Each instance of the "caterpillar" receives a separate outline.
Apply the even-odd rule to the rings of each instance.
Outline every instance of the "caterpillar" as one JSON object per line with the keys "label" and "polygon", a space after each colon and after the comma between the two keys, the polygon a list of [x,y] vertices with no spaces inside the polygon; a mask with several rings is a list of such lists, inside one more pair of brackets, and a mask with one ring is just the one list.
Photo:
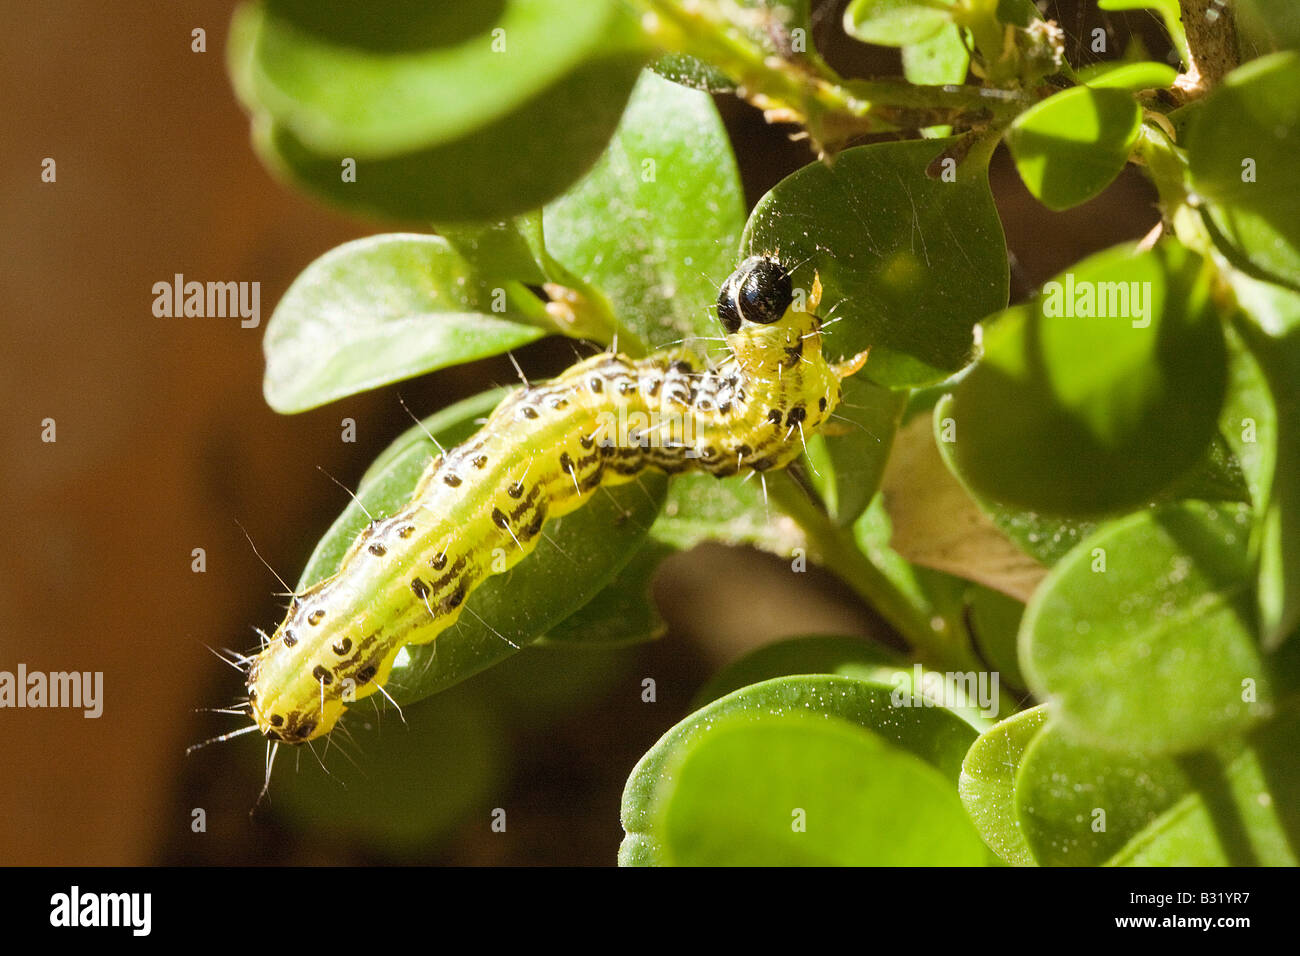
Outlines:
{"label": "caterpillar", "polygon": [[[473,590],[489,575],[504,572],[530,554],[547,522],[580,508],[600,487],[632,481],[646,468],[673,474],[694,469],[720,477],[785,467],[803,451],[805,436],[824,425],[842,398],[840,381],[863,367],[866,352],[838,364],[822,356],[819,279],[815,278],[805,304],[797,301],[790,273],[772,256],[750,256],[722,284],[716,307],[730,355],[717,365],[698,367],[682,352],[636,360],[609,352],[579,363],[548,383],[523,387],[504,397],[477,434],[429,462],[404,508],[365,527],[351,545],[335,574],[293,596],[284,619],[247,666],[248,705],[257,730],[270,741],[297,745],[330,733],[350,703],[381,690],[402,647],[430,642],[456,622]],[[636,421],[638,426],[622,430],[613,424]],[[492,558],[503,547],[506,561]]]}

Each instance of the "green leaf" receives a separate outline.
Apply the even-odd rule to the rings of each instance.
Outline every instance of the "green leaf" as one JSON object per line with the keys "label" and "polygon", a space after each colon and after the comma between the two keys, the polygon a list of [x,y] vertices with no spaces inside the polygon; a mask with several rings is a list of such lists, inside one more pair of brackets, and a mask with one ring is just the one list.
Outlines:
{"label": "green leaf", "polygon": [[1098,0],[1098,7],[1103,10],[1112,11],[1147,9],[1154,10],[1163,21],[1174,47],[1185,64],[1189,62],[1188,46],[1185,32],[1181,20],[1179,0]]}
{"label": "green leaf", "polygon": [[1300,840],[1300,784],[1295,756],[1300,750],[1300,720],[1287,713],[1247,737],[1248,749],[1232,760],[1202,756],[1181,765],[1197,788],[1137,835],[1110,862],[1119,866],[1300,866],[1300,857],[1295,849]]}
{"label": "green leaf", "polygon": [[1300,379],[1300,294],[1232,272],[1229,276],[1247,320],[1237,324],[1246,349],[1236,351],[1239,388],[1233,396],[1231,420],[1223,427],[1246,473],[1255,507],[1256,523],[1251,546],[1259,566],[1258,597],[1264,648],[1275,649],[1300,623],[1300,394],[1295,386]]}
{"label": "green leaf", "polygon": [[965,600],[968,611],[968,625],[981,657],[993,671],[1001,675],[1000,682],[1023,690],[1028,685],[1019,667],[1017,642],[1020,624],[1025,608],[1022,602],[990,588],[976,585],[967,590]]}
{"label": "green leaf", "polygon": [[750,255],[779,250],[783,260],[796,264],[795,285],[810,288],[814,270],[824,286],[822,311],[844,319],[828,329],[826,347],[832,356],[851,355],[870,346],[873,352],[862,374],[885,386],[915,385],[938,381],[971,360],[973,327],[979,319],[1006,306],[1008,275],[1005,243],[987,179],[987,155],[973,153],[955,168],[955,182],[927,178],[926,169],[958,141],[948,139],[874,144],[843,151],[832,168],[812,163],[783,180],[756,205],[745,231],[744,248]]}
{"label": "green leaf", "polygon": [[1097,866],[1107,861],[1192,789],[1174,758],[1100,750],[1076,741],[1053,722],[1035,734],[1022,754],[1016,780],[1014,803],[1023,836],[1032,854],[1041,865]]}
{"label": "green leaf", "polygon": [[921,43],[934,37],[952,22],[952,3],[941,0],[852,0],[844,14],[844,29],[850,35],[866,43],[895,47]]}
{"label": "green leaf", "polygon": [[541,260],[541,250],[535,247],[541,228],[540,211],[516,218],[485,224],[458,224],[438,225],[437,230],[475,271],[489,278],[499,280],[512,280],[539,287],[549,279]]}
{"label": "green leaf", "polygon": [[327,150],[311,146],[269,114],[255,114],[252,141],[263,162],[281,179],[329,204],[358,215],[385,220],[447,222],[494,221],[525,213],[558,196],[598,160],[616,127],[630,91],[640,71],[641,58],[630,56],[583,63],[543,94],[462,137],[386,156],[366,157],[347,149]]}
{"label": "green leaf", "polygon": [[723,72],[716,67],[688,54],[677,52],[664,54],[650,66],[657,74],[670,81],[689,88],[710,93],[731,93],[735,91],[735,83]]}
{"label": "green leaf", "polygon": [[985,864],[987,855],[948,780],[924,762],[866,730],[843,721],[793,715],[752,720],[744,717],[722,720],[688,750],[673,771],[674,783],[660,794],[655,827],[661,836],[659,863],[674,865],[921,865],[976,866]]}
{"label": "green leaf", "polygon": [[1019,173],[1028,190],[1051,210],[1065,210],[1099,195],[1122,170],[1141,128],[1141,110],[1127,90],[1073,87],[1036,104],[1015,118],[1005,138]]}
{"label": "green leaf", "polygon": [[[685,474],[674,477],[665,506],[651,532],[655,540],[684,551],[704,541],[713,541],[731,545],[750,545],[787,558],[796,548],[807,548],[807,537],[794,521],[765,503],[762,485],[757,481],[744,481],[740,476],[720,480],[711,476]],[[768,480],[784,480],[780,475],[769,475]]]}
{"label": "green leaf", "polygon": [[[805,712],[865,728],[899,751],[913,756],[936,770],[953,795],[962,760],[975,736],[973,727],[941,707],[894,706],[895,691],[886,685],[838,676],[788,676],[745,687],[703,707],[668,731],[644,756],[630,776],[623,796],[622,819],[626,835],[618,857],[623,865],[665,862],[665,856],[655,819],[667,796],[659,791],[676,785],[673,767],[726,717],[738,717],[758,722]],[[890,751],[878,752],[895,768],[902,765]],[[787,830],[791,819],[789,807],[782,817]],[[912,769],[902,774],[911,781]]]}
{"label": "green leaf", "polygon": [[563,645],[569,647],[603,647],[620,646],[658,639],[668,628],[659,613],[651,593],[652,579],[659,566],[675,549],[650,540],[633,557],[593,599],[550,631],[539,641],[539,645]]}
{"label": "green leaf", "polygon": [[[400,705],[418,700],[454,684],[514,653],[518,648],[547,633],[592,600],[638,552],[663,499],[667,483],[663,476],[651,474],[632,484],[612,488],[609,495],[598,495],[575,513],[547,523],[544,536],[533,553],[508,574],[491,576],[470,595],[460,620],[427,645],[408,646],[398,658],[386,689]],[[424,468],[438,452],[428,438],[409,429],[382,457],[381,467],[368,472],[359,486],[357,496],[321,539],[299,582],[300,590],[335,572],[350,543],[369,521],[368,513],[380,517],[406,505]],[[422,423],[445,448],[454,445],[476,430],[476,420],[489,400],[482,396],[455,405]]]}
{"label": "green leaf", "polygon": [[452,0],[432,4],[400,0],[373,0],[361,6],[342,0],[266,0],[251,52],[250,110],[269,112],[311,151],[373,159],[397,155],[464,138],[515,113],[560,86],[576,72],[600,58],[637,51],[640,43],[634,20],[618,2],[591,0],[578,5],[562,0],[502,0],[492,3]]}
{"label": "green leaf", "polygon": [[1300,746],[1300,720],[1291,712],[1282,714],[1244,737],[1225,741],[1214,748],[1175,759],[1092,749],[1074,740],[1054,722],[1033,738],[1017,775],[1016,804],[1025,836],[1039,862],[1048,865],[1085,865],[1190,866],[1297,865],[1296,845],[1300,843],[1300,782],[1297,778],[1295,754]]}
{"label": "green leaf", "polygon": [[1226,355],[1218,309],[1213,297],[1213,272],[1204,259],[1169,241],[1141,253],[1128,244],[1091,256],[1047,285],[1037,302],[1009,310],[986,327],[983,358],[956,388],[949,413],[956,432],[951,452],[960,476],[975,493],[1025,510],[1086,517],[1141,505],[1201,463],[1216,430],[1226,382]]}
{"label": "green leaf", "polygon": [[957,26],[950,24],[931,37],[918,43],[906,44],[902,49],[902,60],[905,78],[910,82],[919,85],[943,85],[964,83],[969,69],[970,56],[968,48],[962,37],[962,32]]}
{"label": "green leaf", "polygon": [[694,705],[699,708],[744,687],[774,678],[802,674],[838,675],[885,683],[905,662],[896,652],[861,638],[842,636],[811,636],[786,639],[762,646],[733,662],[713,677],[695,696]]}
{"label": "green leaf", "polygon": [[1081,84],[1093,89],[1117,89],[1135,92],[1152,89],[1166,89],[1171,87],[1178,75],[1176,70],[1166,64],[1148,61],[1130,63],[1102,62],[1080,69],[1077,75]]}
{"label": "green leaf", "polygon": [[876,384],[859,375],[842,381],[843,398],[827,430],[809,441],[810,457],[815,447],[820,447],[811,481],[821,495],[828,511],[840,526],[850,526],[866,508],[879,487],[907,397],[906,390],[892,390]]}
{"label": "green leaf", "polygon": [[1027,748],[1046,722],[1048,714],[1046,706],[1038,706],[1003,720],[976,740],[964,760],[959,785],[959,796],[985,842],[1006,863],[1023,866],[1035,865],[1033,854],[1021,831],[1021,824],[1015,808],[1015,787],[1016,775]]}
{"label": "green leaf", "polygon": [[744,220],[743,193],[727,133],[709,95],[679,86],[647,71],[638,84],[622,122],[602,159],[586,178],[544,210],[545,244],[550,254],[605,295],[619,321],[652,347],[689,338],[687,345],[699,348],[701,340],[691,336],[718,337],[721,331],[709,312],[722,282],[735,267],[735,254]]}
{"label": "green leaf", "polygon": [[1240,504],[1218,508],[1195,501],[1138,513],[1105,525],[1057,564],[1029,602],[1021,628],[1021,664],[1038,699],[1050,699],[1061,724],[1077,738],[1107,748],[1145,752],[1176,752],[1207,746],[1226,734],[1244,730],[1268,712],[1272,697],[1271,680],[1256,644],[1252,569],[1248,555],[1250,510]]}
{"label": "green leaf", "polygon": [[[280,300],[268,325],[263,345],[268,363],[263,388],[268,405],[282,413],[298,412],[359,392],[449,366],[504,352],[542,337],[546,330],[526,323],[527,291],[518,287],[491,289],[441,237],[409,234],[388,234],[352,241],[326,253],[306,268]],[[494,296],[506,311],[493,312]]]}
{"label": "green leaf", "polygon": [[1186,140],[1192,188],[1205,203],[1204,214],[1221,244],[1273,278],[1295,288],[1300,282],[1300,193],[1295,189],[1296,156],[1300,149],[1300,52],[1283,52],[1253,61],[1233,71],[1212,93],[1194,117]]}
{"label": "green leaf", "polygon": [[1049,568],[1096,527],[1095,522],[1054,515],[1049,515],[1001,504],[973,490],[961,473],[956,458],[956,419],[952,416],[953,397],[945,394],[935,405],[933,417],[937,446],[946,466],[995,525],[1023,550],[1041,564]]}

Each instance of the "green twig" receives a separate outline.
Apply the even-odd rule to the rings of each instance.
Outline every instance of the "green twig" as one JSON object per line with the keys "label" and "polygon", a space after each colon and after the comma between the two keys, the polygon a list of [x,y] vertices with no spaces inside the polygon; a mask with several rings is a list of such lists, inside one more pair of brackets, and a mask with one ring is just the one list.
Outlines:
{"label": "green twig", "polygon": [[860,550],[850,531],[837,526],[787,474],[771,475],[767,484],[770,500],[800,526],[825,566],[839,577],[893,626],[911,646],[920,662],[933,669],[943,671],[976,671],[984,669],[966,644],[963,629],[943,620],[937,628],[929,612],[917,606]]}

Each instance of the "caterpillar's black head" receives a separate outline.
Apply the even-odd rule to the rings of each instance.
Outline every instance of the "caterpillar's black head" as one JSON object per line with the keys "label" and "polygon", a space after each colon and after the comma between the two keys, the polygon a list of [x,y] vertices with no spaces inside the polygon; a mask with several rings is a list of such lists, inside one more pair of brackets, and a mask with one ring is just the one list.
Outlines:
{"label": "caterpillar's black head", "polygon": [[743,321],[766,325],[774,323],[782,317],[793,302],[794,296],[791,276],[777,260],[763,256],[750,256],[728,278],[721,288],[718,301],[718,316],[728,334],[737,333]]}

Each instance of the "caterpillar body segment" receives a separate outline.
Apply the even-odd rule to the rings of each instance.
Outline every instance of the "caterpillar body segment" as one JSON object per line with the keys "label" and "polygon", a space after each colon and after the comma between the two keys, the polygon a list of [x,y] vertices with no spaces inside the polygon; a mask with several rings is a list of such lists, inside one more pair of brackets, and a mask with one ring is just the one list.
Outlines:
{"label": "caterpillar body segment", "polygon": [[796,310],[789,276],[774,258],[750,257],[722,286],[718,306],[731,355],[719,365],[699,368],[683,355],[661,355],[638,360],[607,353],[579,363],[548,383],[522,388],[505,397],[476,435],[430,462],[404,508],[362,530],[333,575],[294,597],[285,618],[249,668],[247,680],[252,717],[267,739],[299,744],[329,733],[351,702],[377,692],[387,680],[397,654],[404,645],[428,643],[457,621],[471,593],[487,576],[507,570],[532,553],[548,521],[578,509],[602,487],[632,481],[647,468],[664,472],[703,471],[719,477],[785,467],[804,451],[804,440],[826,422],[840,400],[840,379],[860,368],[866,353],[837,367],[822,356],[817,281],[803,310]]}

